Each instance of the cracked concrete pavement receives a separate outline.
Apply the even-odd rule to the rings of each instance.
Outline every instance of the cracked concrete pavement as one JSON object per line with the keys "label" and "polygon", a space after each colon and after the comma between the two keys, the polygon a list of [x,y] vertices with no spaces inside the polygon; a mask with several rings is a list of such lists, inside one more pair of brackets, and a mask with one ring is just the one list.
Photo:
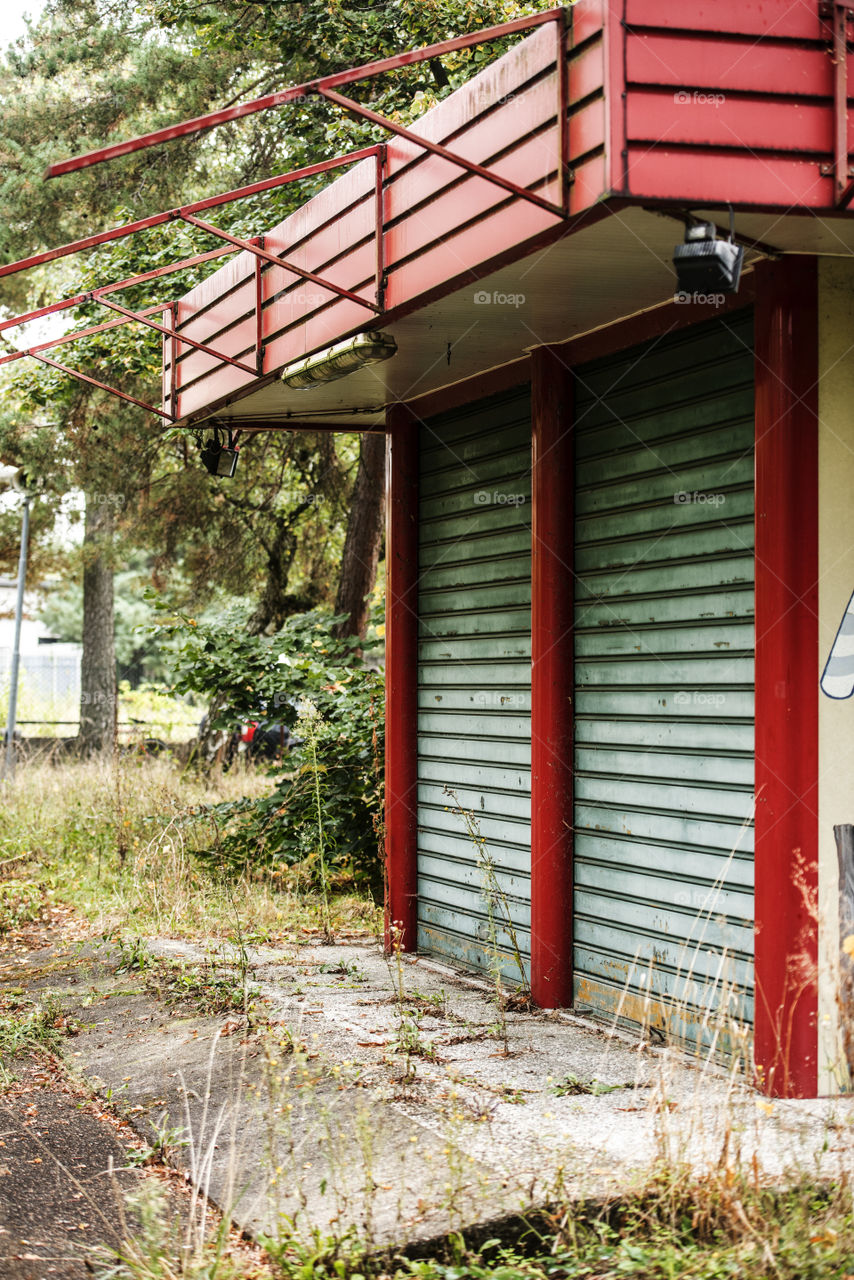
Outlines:
{"label": "cracked concrete pavement", "polygon": [[77,1072],[252,1235],[277,1235],[283,1228],[329,1235],[354,1230],[373,1245],[399,1244],[520,1211],[548,1200],[558,1190],[577,1198],[618,1194],[634,1185],[662,1154],[702,1170],[723,1158],[753,1162],[769,1177],[833,1175],[854,1165],[854,1098],[770,1102],[717,1070],[564,1015],[508,1009],[505,1044],[492,991],[425,960],[388,961],[374,944],[249,949],[255,1005],[263,1024],[251,1030],[240,1012],[204,1013],[193,1000],[176,1000],[164,976],[190,970],[235,984],[234,950],[174,939],[147,939],[140,971],[126,972],[121,954],[104,950],[52,947],[5,966],[0,976],[4,987],[55,993],[80,1030],[67,1045],[67,1058]]}

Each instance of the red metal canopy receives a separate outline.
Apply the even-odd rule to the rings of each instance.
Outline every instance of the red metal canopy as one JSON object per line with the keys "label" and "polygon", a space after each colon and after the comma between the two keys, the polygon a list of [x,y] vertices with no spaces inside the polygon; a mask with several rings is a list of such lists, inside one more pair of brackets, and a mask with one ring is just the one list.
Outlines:
{"label": "red metal canopy", "polygon": [[[368,327],[391,325],[470,285],[628,205],[687,215],[691,210],[736,208],[740,237],[797,252],[849,252],[846,208],[854,192],[848,157],[854,143],[847,105],[852,7],[840,0],[715,0],[682,7],[665,0],[579,0],[569,9],[558,8],[315,80],[50,166],[53,177],[315,94],[386,129],[389,141],[91,236],[0,268],[0,277],[179,219],[223,240],[224,247],[125,281],[106,283],[85,296],[118,313],[103,325],[0,357],[4,364],[117,324],[143,322],[164,338],[162,407],[147,407],[173,423],[197,423],[252,395],[259,421],[277,418],[280,400],[261,396],[286,364]],[[523,31],[527,37],[419,120],[417,131],[390,121],[340,93],[341,88],[375,75]],[[287,219],[252,242],[230,234],[198,216],[212,208],[344,165],[348,171]],[[235,254],[228,264],[183,297],[137,312],[112,298],[119,290],[219,255]],[[1,323],[3,328],[80,304],[79,295]],[[795,232],[792,214],[821,213],[821,222],[802,218]],[[667,295],[668,277],[664,271],[659,301]]]}
{"label": "red metal canopy", "polygon": [[[185,346],[254,379],[263,373],[262,276],[263,267],[275,267],[374,314],[382,313],[385,268],[384,253],[383,171],[387,152],[384,145],[374,145],[184,206],[167,210],[0,267],[1,278],[178,220],[225,241],[227,246],[70,297],[0,322],[0,331],[93,301],[118,313],[121,318],[0,356],[0,365],[30,357],[174,422],[178,419],[176,375],[180,349]],[[264,236],[247,241],[197,217],[201,212],[271,190],[288,183],[369,159],[375,167],[374,193],[375,264],[372,299],[264,247]],[[49,166],[45,178],[56,177],[154,145],[318,93],[406,139],[562,219],[564,206],[550,201],[507,178],[409,130],[334,92],[337,86],[351,84],[382,73],[549,23],[557,25],[557,47],[562,50],[564,9],[556,8],[312,81],[245,103]],[[178,329],[178,305],[170,301],[138,312],[121,305],[107,295],[240,250],[254,257],[255,297],[255,340],[252,365]],[[45,351],[130,322],[142,323],[169,339],[171,377],[169,409],[157,407],[43,355]],[[164,324],[152,317],[170,311],[172,324]],[[565,82],[560,107],[565,112]]]}

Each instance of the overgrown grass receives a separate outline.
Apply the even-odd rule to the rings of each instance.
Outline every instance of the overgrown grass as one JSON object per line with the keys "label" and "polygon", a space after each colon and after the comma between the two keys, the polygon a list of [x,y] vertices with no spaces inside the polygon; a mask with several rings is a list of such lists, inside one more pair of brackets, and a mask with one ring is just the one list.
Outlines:
{"label": "overgrown grass", "polygon": [[[143,971],[152,963],[143,942],[148,935],[227,939],[233,950],[231,975],[157,965],[164,995],[204,1000],[214,1012],[247,1005],[246,946],[378,930],[377,908],[360,898],[330,896],[328,906],[309,884],[264,871],[235,874],[218,863],[219,832],[209,808],[220,801],[261,794],[271,786],[266,776],[238,770],[207,782],[165,760],[123,760],[119,764],[75,763],[21,767],[14,782],[0,789],[0,932],[39,921],[48,906],[71,905],[92,937],[114,937],[128,969]],[[683,1166],[661,1139],[660,1162],[644,1182],[612,1204],[578,1207],[556,1186],[550,1211],[539,1213],[535,1225],[516,1224],[500,1238],[470,1248],[458,1236],[426,1258],[371,1255],[369,1234],[299,1241],[285,1232],[269,1243],[272,1272],[283,1280],[382,1280],[614,1280],[631,1275],[642,1280],[758,1278],[785,1280],[846,1280],[854,1275],[854,1214],[849,1183],[804,1178],[782,1189],[765,1184],[757,1168],[725,1158],[704,1175]],[[151,1202],[142,1215],[142,1230],[129,1234],[119,1258],[102,1259],[101,1275],[121,1280],[226,1280],[250,1273],[228,1248],[222,1226],[202,1226],[192,1239],[175,1231],[167,1206]],[[57,1009],[48,1001],[0,1013],[0,1056],[7,1058],[26,1050],[57,1047],[63,1029]],[[402,1050],[409,1059],[420,1050],[417,1019],[406,1011],[417,996],[407,997],[398,973]],[[555,1092],[599,1091],[568,1075]]]}
{"label": "overgrown grass", "polygon": [[527,1228],[524,1222],[476,1248],[467,1248],[462,1236],[453,1237],[430,1258],[370,1258],[355,1240],[315,1241],[313,1248],[271,1244],[272,1253],[287,1280],[312,1280],[322,1277],[373,1280],[523,1280],[615,1280],[629,1276],[642,1280],[673,1280],[686,1276],[698,1280],[848,1280],[854,1265],[854,1216],[850,1187],[845,1181],[819,1187],[807,1182],[779,1191],[724,1168],[702,1178],[669,1166],[655,1175],[643,1188],[611,1204],[553,1209]]}
{"label": "overgrown grass", "polygon": [[162,1199],[147,1203],[141,1231],[129,1238],[110,1263],[105,1256],[97,1274],[104,1280],[223,1280],[264,1273],[285,1280],[586,1280],[673,1280],[677,1277],[706,1280],[848,1280],[854,1260],[854,1216],[849,1185],[838,1183],[818,1188],[806,1182],[781,1192],[723,1171],[699,1179],[671,1168],[658,1174],[640,1190],[617,1202],[539,1214],[536,1223],[507,1225],[502,1235],[471,1248],[460,1234],[435,1247],[433,1257],[371,1255],[355,1234],[300,1243],[286,1237],[266,1241],[272,1271],[244,1268],[224,1246],[223,1229],[196,1234],[191,1247],[179,1235]]}
{"label": "overgrown grass", "polygon": [[24,1056],[46,1051],[51,1053],[60,1052],[64,1034],[69,1027],[59,1005],[51,996],[38,1003],[24,1003],[5,997],[0,1002],[0,1090],[6,1089],[15,1079],[15,1060]]}
{"label": "overgrown grass", "polygon": [[50,998],[43,1003],[12,1009],[3,1008],[0,1012],[0,1063],[32,1049],[56,1049],[62,1041],[62,1015],[58,1004]]}
{"label": "overgrown grass", "polygon": [[[192,937],[227,934],[235,928],[237,904],[250,942],[295,941],[327,930],[322,900],[311,888],[274,871],[249,870],[238,876],[218,863],[219,832],[209,809],[219,801],[266,794],[272,783],[262,772],[239,768],[208,780],[165,759],[124,757],[115,764],[98,761],[22,766],[13,782],[0,786],[0,879],[8,867],[3,900],[24,902],[18,880],[34,881],[55,900],[69,904],[101,934],[121,932]],[[379,921],[374,904],[352,894],[330,899],[330,923],[334,934],[375,931]]]}

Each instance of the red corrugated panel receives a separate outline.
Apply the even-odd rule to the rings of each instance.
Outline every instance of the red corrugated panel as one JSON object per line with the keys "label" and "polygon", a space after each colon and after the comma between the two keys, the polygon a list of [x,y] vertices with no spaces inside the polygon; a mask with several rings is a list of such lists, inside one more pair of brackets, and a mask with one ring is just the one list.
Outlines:
{"label": "red corrugated panel", "polygon": [[[756,150],[793,151],[830,154],[833,147],[833,119],[826,102],[752,98],[740,95],[630,87],[627,96],[628,135],[633,141]],[[854,119],[849,118],[849,146],[854,150]]]}
{"label": "red corrugated panel", "polygon": [[[750,206],[818,209],[834,207],[834,182],[819,167],[834,164],[834,96],[837,90],[831,23],[820,17],[818,0],[717,0],[678,6],[666,0],[610,0],[612,15],[625,10],[626,129],[627,168],[622,193],[646,200],[676,201],[686,205],[708,202]],[[848,51],[848,84],[854,86],[854,55]],[[854,145],[854,127],[848,118],[849,153]]]}
{"label": "red corrugated panel", "polygon": [[606,0],[577,0],[570,12],[570,47],[575,48],[602,30],[605,16]]}
{"label": "red corrugated panel", "polygon": [[749,151],[731,152],[707,150],[691,152],[661,147],[651,148],[640,145],[629,149],[628,161],[629,189],[633,195],[691,206],[703,203],[731,203],[789,210],[800,205],[809,208],[831,208],[833,203],[833,178],[821,176],[817,162],[783,157],[767,159]]}
{"label": "red corrugated panel", "polygon": [[[593,100],[586,106],[569,118],[569,157],[572,162],[578,157],[586,155],[595,150],[603,147],[605,139],[605,106],[604,99],[600,97]],[[584,207],[582,202],[578,207]]]}
{"label": "red corrugated panel", "polygon": [[818,0],[789,0],[783,3],[766,0],[694,0],[689,4],[680,4],[670,0],[626,0],[625,17],[628,25],[672,29],[689,27],[694,30],[729,35],[735,33],[793,39],[820,39],[822,26],[818,12]]}
{"label": "red corrugated panel", "polygon": [[596,40],[569,58],[569,100],[571,104],[578,102],[595,93],[603,92],[605,69],[605,47],[602,40]]}
{"label": "red corrugated panel", "polygon": [[751,38],[715,38],[705,33],[677,34],[644,31],[628,33],[626,49],[626,78],[628,83],[669,85],[675,88],[708,88],[724,93],[736,91],[810,97],[831,95],[833,90],[832,63],[826,49]]}

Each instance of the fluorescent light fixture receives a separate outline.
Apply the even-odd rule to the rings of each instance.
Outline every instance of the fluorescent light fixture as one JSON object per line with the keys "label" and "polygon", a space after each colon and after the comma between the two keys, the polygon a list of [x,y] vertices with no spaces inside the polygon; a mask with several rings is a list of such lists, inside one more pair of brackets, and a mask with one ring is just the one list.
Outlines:
{"label": "fluorescent light fixture", "polygon": [[376,332],[364,332],[285,367],[281,375],[282,381],[291,389],[307,389],[345,376],[365,366],[381,362],[397,354],[397,344],[392,336]]}

